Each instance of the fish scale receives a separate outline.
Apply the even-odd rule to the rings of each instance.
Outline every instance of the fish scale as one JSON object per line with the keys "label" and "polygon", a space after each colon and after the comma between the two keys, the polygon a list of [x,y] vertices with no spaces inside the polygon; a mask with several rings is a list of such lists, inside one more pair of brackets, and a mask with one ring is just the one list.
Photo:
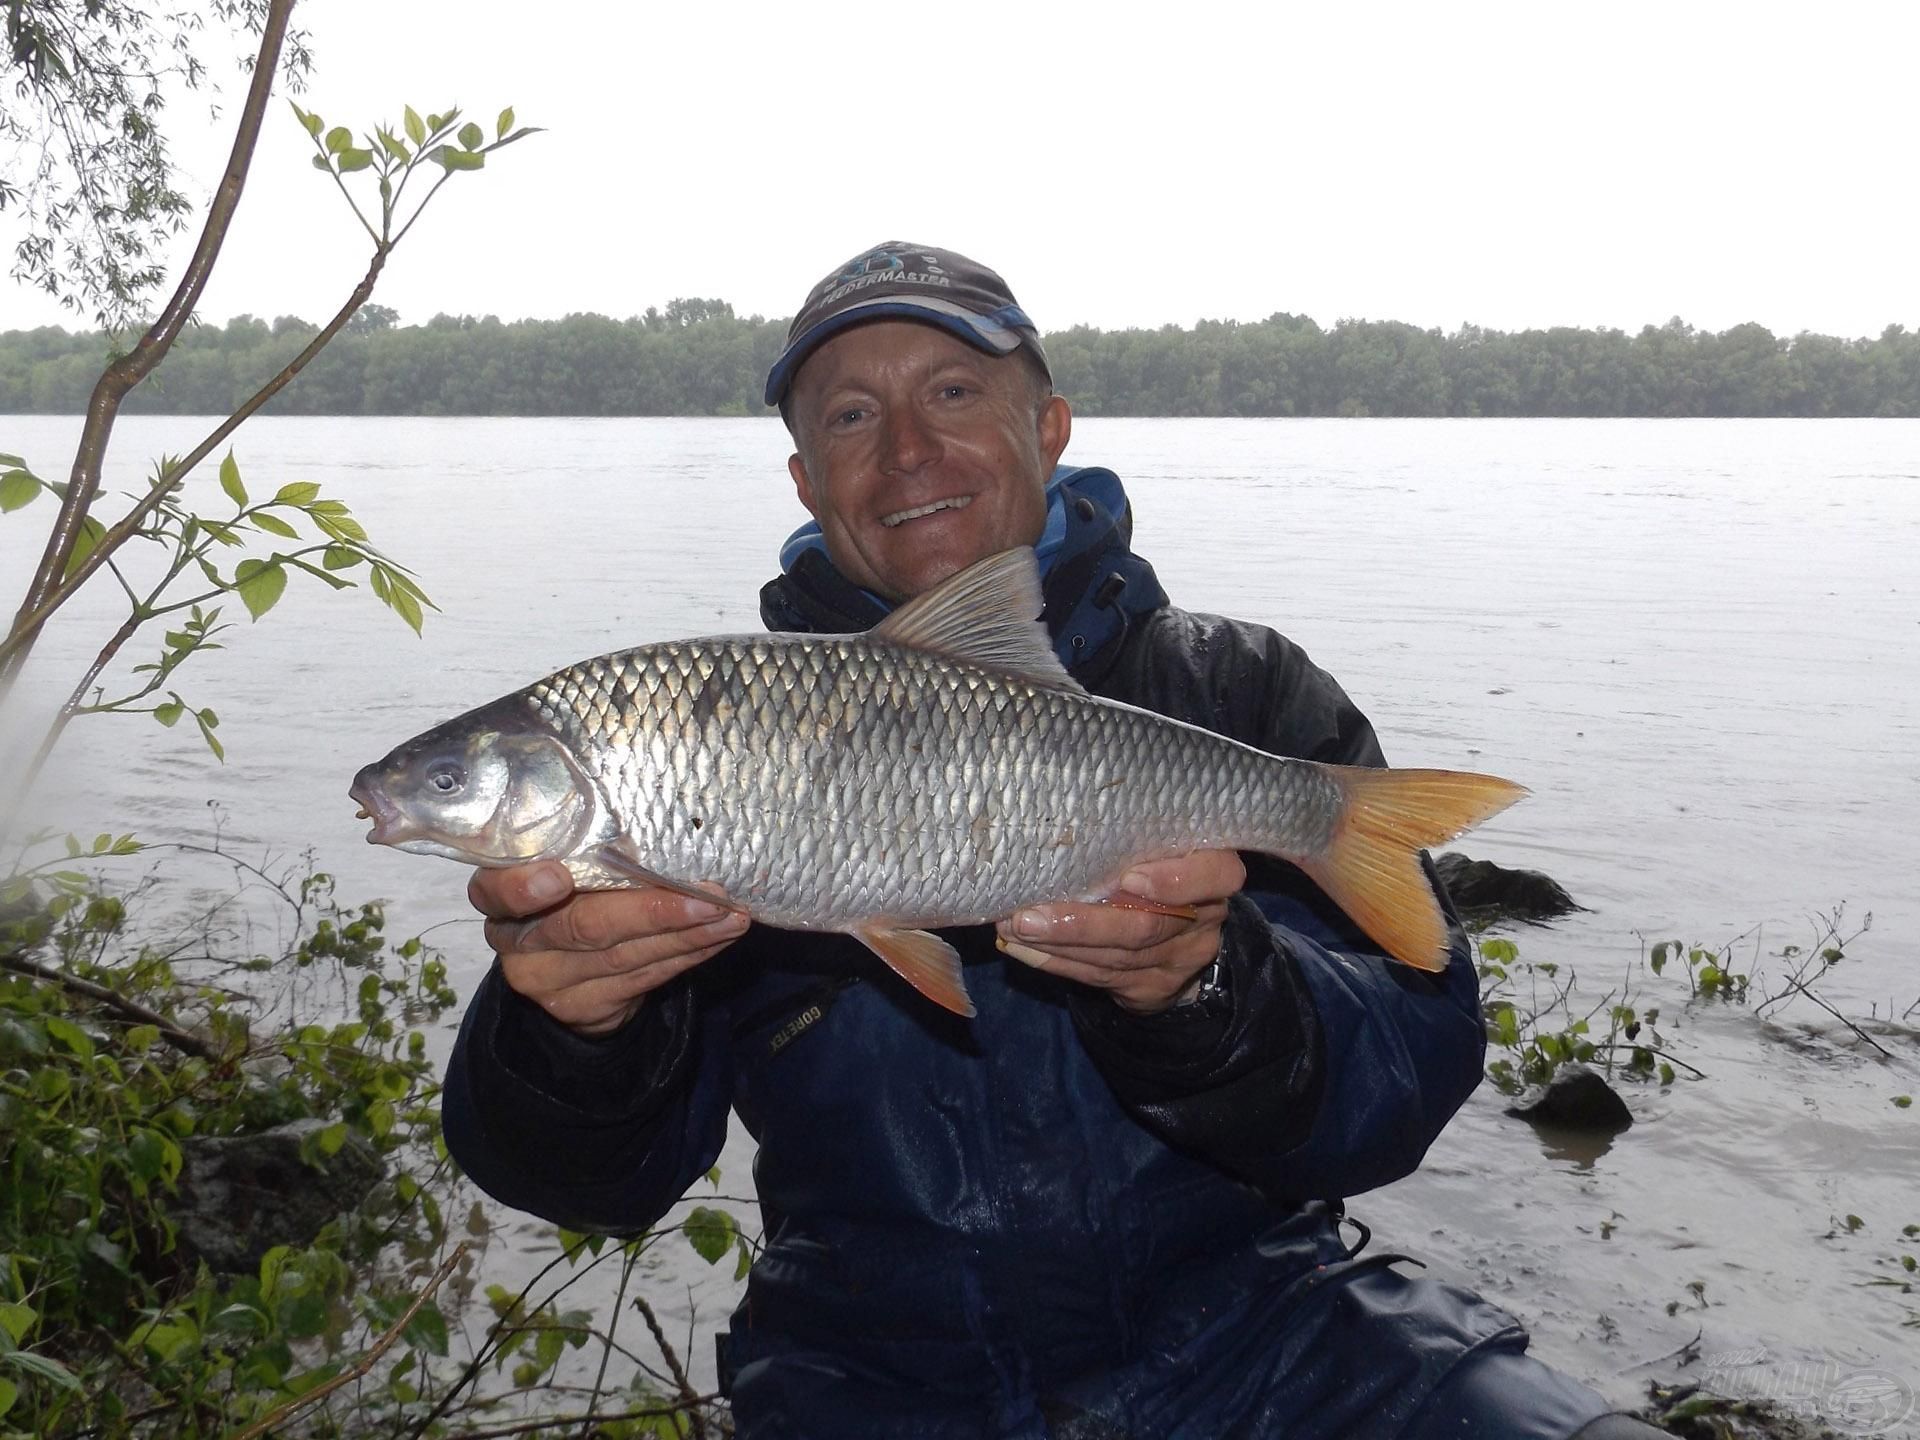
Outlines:
{"label": "fish scale", "polygon": [[993,919],[1037,898],[1088,895],[1142,856],[1272,840],[1274,814],[1299,815],[1288,848],[1318,844],[1329,808],[1298,804],[1304,771],[1229,740],[1143,712],[862,637],[723,638],[645,647],[573,666],[527,691],[527,704],[578,756],[589,757],[620,827],[659,876],[686,884],[712,881],[769,923],[817,930],[876,916],[918,928]]}
{"label": "fish scale", "polygon": [[1525,793],[1506,780],[1452,772],[1356,770],[1272,755],[1193,726],[1086,693],[1060,664],[1041,625],[1038,573],[1031,551],[1009,551],[982,561],[901,607],[867,635],[762,635],[663,642],[584,661],[416,737],[357,775],[351,792],[377,822],[369,840],[488,866],[561,859],[582,889],[654,884],[687,891],[717,884],[726,902],[773,926],[853,933],[928,996],[969,1015],[957,954],[930,929],[998,919],[1035,902],[1091,897],[1197,918],[1194,912],[1113,889],[1133,864],[1201,849],[1260,850],[1294,862],[1397,958],[1431,970],[1447,963],[1445,924],[1417,850],[1451,837]]}

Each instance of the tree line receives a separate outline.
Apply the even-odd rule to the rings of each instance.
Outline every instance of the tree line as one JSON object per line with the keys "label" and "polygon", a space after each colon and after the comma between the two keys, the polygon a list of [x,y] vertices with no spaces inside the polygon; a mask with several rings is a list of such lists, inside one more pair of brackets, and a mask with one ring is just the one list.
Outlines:
{"label": "tree line", "polygon": [[[1893,324],[1875,339],[1779,336],[1751,322],[1714,334],[1675,320],[1637,332],[1566,327],[1504,332],[1466,325],[1450,333],[1392,321],[1343,320],[1328,328],[1303,315],[1277,314],[1260,322],[1202,321],[1190,328],[1103,330],[1080,326],[1044,337],[1058,387],[1084,416],[1920,416],[1920,333]],[[787,321],[738,316],[724,300],[682,299],[624,320],[583,313],[552,321],[443,316],[405,327],[392,310],[372,305],[269,408],[280,414],[457,415],[758,415],[763,376],[783,345]],[[186,333],[153,379],[127,397],[128,413],[227,413],[311,339],[317,327],[290,315],[270,322],[243,316]],[[0,333],[0,413],[80,413],[110,346],[106,335],[49,328]]]}

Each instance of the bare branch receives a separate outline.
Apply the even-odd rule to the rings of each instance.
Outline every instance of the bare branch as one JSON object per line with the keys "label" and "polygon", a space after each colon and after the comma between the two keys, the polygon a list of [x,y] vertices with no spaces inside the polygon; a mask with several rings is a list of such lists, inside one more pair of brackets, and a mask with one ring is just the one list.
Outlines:
{"label": "bare branch", "polygon": [[253,1440],[267,1433],[290,1416],[309,1407],[327,1395],[365,1376],[385,1353],[390,1349],[447,1277],[468,1252],[469,1244],[462,1240],[442,1262],[426,1285],[405,1311],[368,1351],[359,1363],[322,1384],[273,1410],[252,1425],[230,1437],[230,1440]]}
{"label": "bare branch", "polygon": [[155,1026],[164,1040],[183,1052],[217,1064],[224,1056],[202,1038],[182,1029],[171,1019],[112,990],[20,956],[0,954],[0,968],[55,984],[96,1001],[133,1021]]}
{"label": "bare branch", "polygon": [[[124,397],[159,364],[194,311],[224,243],[244,187],[276,71],[293,0],[269,0],[252,79],[226,170],[215,192],[199,241],[178,287],[156,321],[128,353],[107,366],[94,389],[68,485],[39,566],[19,610],[5,650],[0,653],[0,695],[10,686],[39,632],[82,531],[82,525],[97,494],[107,444]],[[89,557],[94,569],[108,557],[111,549],[105,536]]]}

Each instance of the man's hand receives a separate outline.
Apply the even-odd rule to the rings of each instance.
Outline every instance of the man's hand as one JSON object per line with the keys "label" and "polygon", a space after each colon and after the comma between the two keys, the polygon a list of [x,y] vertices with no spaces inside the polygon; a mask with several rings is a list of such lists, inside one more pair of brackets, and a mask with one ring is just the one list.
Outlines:
{"label": "man's hand", "polygon": [[1236,851],[1205,851],[1135,866],[1117,888],[1167,905],[1193,908],[1194,920],[1102,903],[1060,902],[1021,910],[998,924],[1001,948],[1018,959],[1053,974],[1108,990],[1118,1004],[1141,1014],[1164,1010],[1180,998],[1218,954],[1228,901],[1245,883],[1245,869]]}
{"label": "man's hand", "polygon": [[565,1025],[584,1035],[604,1035],[620,1027],[637,1012],[646,994],[723,949],[748,929],[748,916],[659,887],[575,893],[569,872],[556,861],[476,872],[468,887],[469,900],[487,919],[484,936],[499,956],[508,985]]}

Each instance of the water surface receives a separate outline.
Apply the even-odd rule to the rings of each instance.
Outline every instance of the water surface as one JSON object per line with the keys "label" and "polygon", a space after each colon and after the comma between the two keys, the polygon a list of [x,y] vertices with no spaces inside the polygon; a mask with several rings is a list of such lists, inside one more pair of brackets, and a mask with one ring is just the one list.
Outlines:
{"label": "water surface", "polygon": [[[1684,986],[1647,986],[1641,937],[1727,943],[1763,989],[1785,974],[1775,954],[1836,905],[1873,923],[1821,992],[1848,1015],[1885,1017],[1920,1000],[1920,700],[1920,421],[1206,421],[1081,421],[1068,460],[1119,469],[1136,501],[1137,539],[1178,603],[1271,623],[1305,645],[1370,713],[1394,762],[1484,768],[1522,780],[1534,796],[1466,842],[1473,854],[1549,870],[1592,910],[1552,929],[1519,933],[1523,955],[1574,970],[1589,1005],[1624,984],[1667,1009],[1669,1039],[1708,1079],[1628,1091],[1638,1124],[1603,1149],[1542,1140],[1483,1089],[1414,1177],[1351,1206],[1387,1244],[1490,1293],[1534,1326],[1539,1352],[1627,1401],[1697,1332],[1703,1367],[1754,1388],[1812,1384],[1832,1421],[1848,1381],[1879,1372],[1920,1388],[1919,1296],[1870,1285],[1920,1214],[1920,1107],[1898,1110],[1891,1097],[1920,1093],[1920,1055],[1911,1026],[1875,1030],[1889,1061],[1803,1000],[1758,1021],[1749,1009],[1687,1005]],[[422,927],[465,914],[459,867],[368,848],[343,789],[354,769],[421,727],[586,655],[646,640],[758,628],[756,594],[781,538],[803,517],[785,475],[786,435],[770,420],[307,419],[254,421],[236,451],[255,493],[310,479],[345,501],[442,606],[419,640],[367,597],[294,584],[276,613],[228,634],[229,649],[180,671],[181,691],[221,713],[229,763],[212,766],[189,730],[98,720],[77,724],[33,808],[65,828],[204,840],[286,856],[310,847],[350,894],[391,896],[396,926]],[[45,639],[5,723],[17,737],[77,674],[112,622],[111,595],[97,589]],[[148,416],[121,422],[113,485],[134,489],[153,455],[187,449],[205,422]],[[0,447],[62,475],[77,419],[0,418]],[[718,1319],[733,1287],[695,1262],[663,1286],[663,1309]],[[0,520],[0,576],[22,583],[39,507]],[[464,991],[485,964],[475,926],[439,930]],[[737,1134],[722,1161],[729,1191],[748,1189],[750,1145]],[[531,1224],[513,1233],[529,1256],[546,1243]],[[195,480],[195,503],[218,504],[211,476]]]}

